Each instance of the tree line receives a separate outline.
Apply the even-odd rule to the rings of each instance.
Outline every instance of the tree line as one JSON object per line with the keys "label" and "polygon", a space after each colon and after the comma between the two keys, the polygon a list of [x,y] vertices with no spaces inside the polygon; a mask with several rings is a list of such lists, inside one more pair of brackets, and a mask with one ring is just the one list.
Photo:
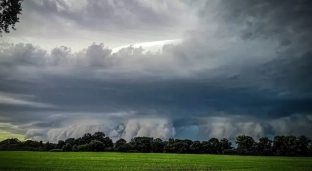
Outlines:
{"label": "tree line", "polygon": [[62,152],[121,152],[162,153],[178,153],[201,154],[216,154],[239,155],[287,156],[312,156],[312,141],[305,136],[275,136],[273,140],[271,140],[267,137],[263,137],[256,141],[251,137],[243,135],[237,136],[235,140],[236,148],[234,148],[229,140],[225,138],[222,139],[212,138],[207,141],[194,141],[187,139],[183,139],[185,140],[169,138],[166,142],[159,138],[145,137],[135,137],[128,142],[124,139],[120,139],[113,143],[113,141],[102,132],[96,132],[93,134],[87,133],[78,138],[69,138],[65,140],[61,140],[56,143],[29,140],[23,141],[18,140],[17,138],[7,139],[0,142],[0,150],[21,151],[39,151]]}

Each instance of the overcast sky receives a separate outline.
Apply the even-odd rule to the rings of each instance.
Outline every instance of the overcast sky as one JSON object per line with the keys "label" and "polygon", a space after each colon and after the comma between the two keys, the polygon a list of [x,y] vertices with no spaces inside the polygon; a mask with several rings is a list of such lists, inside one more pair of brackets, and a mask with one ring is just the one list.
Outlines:
{"label": "overcast sky", "polygon": [[88,132],[103,131],[114,140],[121,138],[128,140],[136,136],[150,136],[163,139],[176,138],[199,140],[206,140],[212,137],[233,139],[237,135],[243,134],[258,138],[262,136],[285,135],[305,135],[312,138],[312,48],[312,13],[311,8],[312,0],[202,0],[198,1],[188,0],[87,0],[83,1],[65,0],[26,0],[22,3],[23,9],[16,31],[3,35],[0,40],[0,139],[11,137],[28,138],[53,142],[70,137],[78,137]]}

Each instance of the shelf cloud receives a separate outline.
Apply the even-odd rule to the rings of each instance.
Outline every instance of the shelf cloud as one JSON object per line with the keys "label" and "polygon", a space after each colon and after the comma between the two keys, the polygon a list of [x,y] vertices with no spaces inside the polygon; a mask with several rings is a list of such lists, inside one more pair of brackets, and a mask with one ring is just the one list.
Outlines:
{"label": "shelf cloud", "polygon": [[[311,138],[312,120],[312,78],[310,73],[312,66],[312,52],[310,46],[312,42],[311,2],[307,0],[263,0],[259,1],[237,0],[181,1],[164,0],[160,1],[127,0],[123,1],[97,1],[93,0],[72,6],[71,1],[56,0],[42,1],[31,0],[23,3],[23,8],[32,10],[23,10],[20,24],[12,34],[4,35],[0,47],[0,128],[15,135],[18,134],[28,138],[53,142],[70,137],[78,137],[87,132],[103,131],[113,139],[124,138],[128,140],[136,136],[149,136],[165,139],[173,137],[205,140],[212,137],[233,139],[237,135],[243,134],[255,137],[285,134],[299,135],[303,134]],[[181,38],[177,44],[169,43],[162,46],[160,51],[148,52],[143,44],[131,42],[153,42],[176,39]],[[41,44],[43,39],[53,42],[58,42],[55,47],[47,48],[45,43]],[[107,40],[98,41],[98,35],[111,35]],[[35,22],[43,23],[37,28],[33,26]],[[79,39],[83,42],[79,44],[71,43]],[[25,38],[17,41],[18,36]],[[109,44],[116,44],[115,48]]]}

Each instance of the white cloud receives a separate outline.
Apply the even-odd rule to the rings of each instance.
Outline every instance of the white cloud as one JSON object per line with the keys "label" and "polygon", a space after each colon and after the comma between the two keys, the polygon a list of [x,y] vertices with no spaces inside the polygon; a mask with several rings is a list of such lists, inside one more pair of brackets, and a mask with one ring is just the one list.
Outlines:
{"label": "white cloud", "polygon": [[214,137],[217,138],[225,138],[232,139],[239,135],[243,135],[242,134],[246,135],[251,136],[254,138],[258,138],[264,135],[265,135],[264,128],[261,122],[257,122],[254,118],[247,119],[241,116],[226,116],[222,117],[211,117],[203,118],[204,122],[206,122],[206,123],[200,126],[200,128],[201,134],[206,136],[210,138]]}
{"label": "white cloud", "polygon": [[166,139],[174,137],[176,132],[171,122],[165,119],[138,119],[134,120],[129,120],[125,126],[125,131],[123,137],[127,140],[129,140],[134,137],[139,136],[145,136],[157,138]]}
{"label": "white cloud", "polygon": [[147,136],[156,138],[167,139],[175,136],[175,129],[170,121],[166,119],[157,119],[153,118],[124,120],[124,121],[118,123],[113,120],[107,120],[105,116],[100,119],[95,120],[81,119],[77,119],[69,118],[72,120],[66,120],[62,122],[62,126],[58,128],[40,129],[28,129],[27,133],[25,134],[25,138],[30,138],[38,140],[43,140],[52,142],[56,142],[59,140],[63,140],[69,138],[77,138],[82,136],[86,133],[90,133],[92,134],[99,131],[103,132],[115,141],[121,138],[123,138],[129,141],[133,138],[139,136]]}
{"label": "white cloud", "polygon": [[310,136],[312,135],[311,131],[312,127],[312,122],[309,118],[309,115],[291,115],[293,116],[289,116],[276,119],[269,122],[272,128],[273,132],[277,135],[306,135]]}

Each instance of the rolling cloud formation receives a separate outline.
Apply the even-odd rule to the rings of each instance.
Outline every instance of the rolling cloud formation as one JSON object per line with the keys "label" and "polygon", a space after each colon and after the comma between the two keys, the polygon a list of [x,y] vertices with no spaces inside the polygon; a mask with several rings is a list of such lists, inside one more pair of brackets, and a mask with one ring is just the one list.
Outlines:
{"label": "rolling cloud formation", "polygon": [[[31,0],[23,3],[25,9],[34,8],[31,12],[25,12],[24,20],[32,22],[46,22],[39,17],[44,16],[51,20],[46,26],[53,25],[50,30],[52,35],[60,37],[72,28],[80,28],[74,33],[91,31],[98,32],[132,30],[135,36],[138,32],[151,33],[152,29],[169,34],[166,30],[183,26],[183,13],[188,10],[192,17],[186,16],[186,22],[195,23],[184,31],[182,44],[174,45],[165,45],[160,52],[144,52],[143,48],[126,47],[115,53],[104,43],[93,43],[78,51],[74,51],[68,46],[62,44],[50,50],[46,50],[35,44],[27,43],[9,42],[19,36],[19,32],[6,36],[0,48],[0,128],[13,134],[21,134],[28,138],[50,141],[81,136],[87,132],[103,131],[113,139],[124,138],[128,140],[136,136],[149,136],[165,139],[172,137],[206,140],[211,137],[232,139],[241,133],[255,137],[285,134],[299,135],[303,134],[311,138],[312,120],[312,50],[310,46],[312,42],[312,2],[308,0],[238,0],[180,1],[145,1],[141,0],[101,1],[91,0],[73,7],[70,1],[55,0],[43,1]],[[30,29],[30,25],[21,23],[25,35],[34,38],[39,35],[49,37],[40,26],[37,35],[33,35],[36,28]],[[60,27],[61,32],[53,30]],[[33,19],[37,14],[42,14]]]}

